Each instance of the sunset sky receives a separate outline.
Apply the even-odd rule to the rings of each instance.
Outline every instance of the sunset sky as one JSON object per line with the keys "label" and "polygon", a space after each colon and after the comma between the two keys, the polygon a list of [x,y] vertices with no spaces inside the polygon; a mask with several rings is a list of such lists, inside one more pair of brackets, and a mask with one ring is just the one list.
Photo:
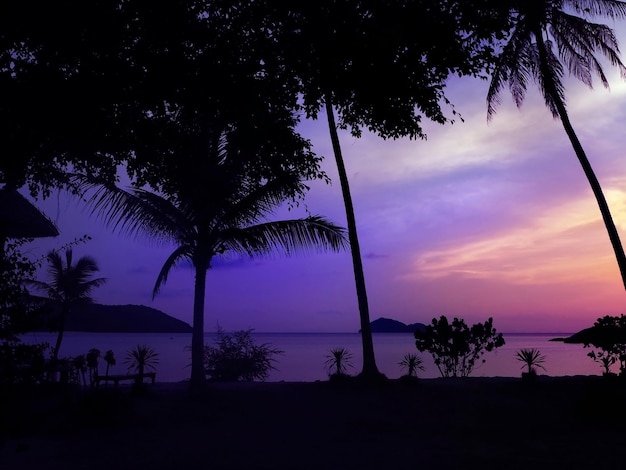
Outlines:
{"label": "sunset sky", "polygon": [[[485,98],[488,83],[473,79],[451,80],[447,94],[466,122],[449,125],[426,124],[428,141],[386,141],[369,134],[358,140],[343,132],[340,137],[352,190],[364,263],[372,320],[383,316],[406,322],[429,322],[435,315],[460,316],[470,323],[493,317],[496,329],[505,332],[573,332],[591,325],[599,316],[626,313],[626,297],[613,252],[592,192],[559,121],[553,120],[532,84],[525,103],[518,111],[506,90],[502,106],[492,122],[487,123]],[[215,264],[207,279],[206,330],[214,330],[218,322],[226,330],[254,328],[258,332],[357,332],[359,324],[350,253],[346,252],[251,261],[230,259]],[[95,292],[96,302],[111,304],[145,304],[191,323],[193,284],[193,272],[183,264],[173,273],[155,301],[151,297],[153,283],[172,246],[154,246],[112,234],[75,201],[59,196],[35,203],[61,228],[61,237],[35,241],[30,250],[34,258],[87,233],[94,239],[73,249],[78,256],[94,255],[109,283]],[[605,91],[597,80],[593,92],[576,82],[567,81],[567,103],[572,123],[601,182],[622,238],[626,242],[626,156],[624,151],[626,120],[626,83],[610,68],[611,91]],[[303,121],[300,129],[325,159],[323,166],[333,181],[332,185],[314,183],[306,201],[311,214],[321,214],[345,227],[345,214],[326,121]],[[278,212],[277,218],[304,216],[303,210]],[[619,25],[621,44],[626,44],[625,25]]]}

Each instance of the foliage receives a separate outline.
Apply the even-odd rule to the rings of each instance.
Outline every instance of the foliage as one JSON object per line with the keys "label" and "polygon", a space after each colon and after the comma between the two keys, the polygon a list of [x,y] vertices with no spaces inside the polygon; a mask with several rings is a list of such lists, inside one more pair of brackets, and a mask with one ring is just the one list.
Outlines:
{"label": "foliage", "polygon": [[0,386],[23,384],[39,384],[45,381],[45,354],[49,347],[48,343],[36,344],[24,344],[17,342],[4,342],[0,344]]}
{"label": "foliage", "polygon": [[502,333],[497,333],[494,327],[492,317],[483,323],[477,323],[468,328],[464,320],[455,317],[451,324],[445,316],[441,316],[439,320],[433,318],[432,322],[423,330],[417,329],[414,334],[416,339],[416,347],[421,352],[427,351],[432,355],[435,364],[443,377],[466,377],[470,375],[479,360],[484,363],[486,359],[481,359],[485,352],[489,352],[505,344]]}
{"label": "foliage", "polygon": [[91,278],[95,273],[99,271],[99,267],[94,259],[88,256],[81,257],[73,264],[73,253],[71,248],[67,248],[64,253],[65,262],[60,254],[56,251],[52,251],[47,254],[49,283],[28,278],[25,283],[34,289],[44,293],[49,306],[58,309],[56,320],[56,329],[58,333],[51,360],[56,361],[61,345],[64,333],[66,319],[74,305],[92,302],[92,291],[106,282],[106,278]]}
{"label": "foliage", "polygon": [[417,370],[425,371],[422,359],[418,355],[411,353],[406,353],[399,364],[402,369],[406,369],[408,377],[417,377]]}
{"label": "foliage", "polygon": [[176,243],[176,248],[166,260],[156,280],[152,295],[156,295],[166,282],[169,272],[181,261],[189,261],[195,272],[194,307],[193,317],[191,386],[196,387],[206,379],[203,366],[204,336],[204,300],[207,272],[216,256],[242,256],[254,259],[281,251],[288,255],[315,250],[339,251],[347,245],[343,229],[319,216],[277,221],[268,221],[273,211],[289,199],[301,182],[300,175],[291,171],[286,165],[284,172],[264,179],[248,161],[240,158],[229,144],[233,134],[225,128],[206,130],[209,142],[194,155],[182,154],[166,175],[162,175],[164,195],[141,189],[124,190],[116,187],[104,186],[76,177],[86,192],[85,196],[91,205],[109,224],[123,233],[144,235],[149,239]]}
{"label": "foliage", "polygon": [[204,349],[204,365],[206,374],[211,380],[225,382],[264,380],[268,377],[271,370],[276,369],[272,364],[276,361],[273,356],[283,354],[283,351],[277,349],[268,344],[256,345],[252,336],[252,330],[241,330],[228,335],[218,326],[216,346],[206,345]]}
{"label": "foliage", "polygon": [[347,375],[348,368],[352,368],[353,366],[351,362],[353,356],[350,351],[342,347],[337,347],[330,350],[330,354],[326,355],[325,367],[330,377],[334,375],[339,376]]}
{"label": "foliage", "polygon": [[615,354],[605,350],[601,350],[599,351],[592,351],[587,354],[593,361],[599,363],[601,366],[605,375],[610,375],[611,373],[610,367],[618,361],[618,356]]}
{"label": "foliage", "polygon": [[6,244],[4,248],[4,253],[0,253],[0,342],[6,341],[14,342],[18,339],[16,335],[28,331],[34,320],[37,312],[36,307],[28,301],[27,293],[23,286],[24,279],[33,277],[36,271],[37,264],[29,259],[22,251],[22,245],[31,240],[23,239]]}
{"label": "foliage", "polygon": [[594,346],[601,351],[593,351],[587,354],[593,360],[601,364],[607,374],[610,372],[610,366],[619,362],[620,374],[626,374],[626,315],[622,314],[619,316],[605,316],[597,319],[592,328],[588,330],[587,336],[583,340],[584,347]]}
{"label": "foliage", "polygon": [[147,371],[155,371],[159,361],[158,356],[160,355],[148,346],[139,344],[133,349],[127,351],[124,363],[128,365],[128,371],[134,370],[137,374],[141,376]]}
{"label": "foliage", "polygon": [[534,348],[528,349],[522,349],[516,352],[516,359],[524,363],[522,368],[527,367],[527,372],[530,374],[536,374],[536,368],[538,367],[546,370],[543,364],[545,362],[546,358],[538,349]]}
{"label": "foliage", "polygon": [[532,80],[537,84],[547,107],[555,119],[560,119],[597,202],[620,270],[623,284],[626,289],[626,256],[607,201],[599,181],[579,140],[572,125],[566,108],[564,78],[566,71],[592,89],[594,74],[607,89],[609,84],[601,63],[603,57],[619,70],[622,77],[626,77],[626,67],[620,59],[618,43],[615,33],[609,26],[591,21],[596,18],[601,17],[613,20],[626,18],[626,2],[612,0],[539,0],[533,1],[515,0],[513,4],[514,27],[502,51],[493,74],[487,97],[489,120],[494,114],[501,101],[500,92],[507,84],[517,106],[521,106],[525,97],[528,83]]}

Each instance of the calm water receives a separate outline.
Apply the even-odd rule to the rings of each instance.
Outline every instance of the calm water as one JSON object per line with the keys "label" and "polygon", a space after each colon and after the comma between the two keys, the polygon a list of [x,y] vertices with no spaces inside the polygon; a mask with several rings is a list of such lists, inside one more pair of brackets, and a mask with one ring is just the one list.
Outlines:
{"label": "calm water", "polygon": [[[359,373],[361,366],[361,344],[360,335],[355,333],[253,333],[256,343],[268,343],[277,349],[284,350],[284,354],[276,357],[277,361],[268,381],[306,381],[325,380],[327,376],[324,366],[325,357],[333,347],[347,348],[353,355],[353,373]],[[123,363],[126,352],[138,344],[145,344],[159,353],[159,364],[157,368],[157,380],[164,382],[175,382],[189,379],[190,352],[186,349],[191,340],[191,334],[84,333],[66,332],[59,355],[70,356],[86,353],[90,348],[98,348],[103,353],[107,350],[113,350],[117,359],[117,365],[112,368],[111,373],[126,373],[126,367]],[[601,367],[586,356],[590,350],[580,345],[549,341],[550,338],[570,336],[568,332],[545,334],[505,334],[506,345],[485,355],[486,362],[474,370],[472,376],[504,376],[515,377],[520,375],[522,364],[515,359],[515,352],[523,348],[538,348],[547,358],[544,365],[547,370],[540,373],[552,376],[587,375],[600,375]],[[406,353],[417,353],[423,358],[426,371],[418,373],[421,378],[436,378],[440,375],[428,353],[418,353],[411,334],[395,334],[379,333],[374,335],[374,344],[378,369],[390,378],[397,378],[404,373],[398,364]],[[29,342],[47,342],[53,345],[57,335],[48,333],[36,333],[25,336],[23,340]],[[207,343],[213,343],[216,335],[208,333],[204,336]]]}

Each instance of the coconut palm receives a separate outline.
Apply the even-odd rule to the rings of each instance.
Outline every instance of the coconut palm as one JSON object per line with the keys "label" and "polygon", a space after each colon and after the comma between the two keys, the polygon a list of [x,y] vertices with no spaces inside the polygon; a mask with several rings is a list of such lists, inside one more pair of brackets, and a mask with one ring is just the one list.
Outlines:
{"label": "coconut palm", "polygon": [[[82,188],[87,191],[95,190],[87,199],[94,211],[99,212],[107,222],[124,233],[133,234],[142,233],[150,238],[175,243],[177,247],[166,260],[155,282],[153,296],[157,295],[167,280],[168,274],[177,263],[184,260],[190,262],[195,272],[190,386],[196,390],[206,380],[203,364],[204,344],[204,310],[207,273],[215,256],[229,254],[242,255],[252,258],[268,255],[281,249],[287,256],[299,251],[322,249],[337,251],[347,245],[343,229],[319,216],[279,221],[267,221],[267,217],[293,194],[294,188],[300,184],[299,178],[291,172],[262,179],[242,160],[229,154],[226,133],[222,132],[210,141],[210,149],[206,158],[192,161],[182,171],[178,167],[180,179],[171,178],[164,186],[168,188],[167,194],[158,194],[142,189],[123,189],[95,184],[82,180]],[[181,158],[178,163],[185,164]]]}
{"label": "coconut palm", "polygon": [[337,130],[331,99],[327,95],[326,102],[327,117],[333,150],[338,171],[346,215],[355,283],[361,331],[363,358],[363,366],[361,374],[366,379],[376,380],[382,376],[376,365],[372,334],[370,322],[369,306],[366,286],[355,215],[350,188]]}
{"label": "coconut palm", "polygon": [[65,264],[62,257],[57,251],[51,251],[46,257],[49,263],[48,272],[50,279],[48,283],[36,280],[26,280],[27,285],[45,294],[45,299],[56,306],[59,310],[58,320],[56,325],[58,333],[51,361],[56,362],[62,342],[67,318],[72,309],[76,305],[92,302],[92,291],[106,282],[106,278],[91,278],[100,269],[92,257],[86,256],[79,258],[74,265],[72,249],[65,249]]}
{"label": "coconut palm", "polygon": [[515,3],[516,24],[502,52],[498,63],[493,73],[487,97],[489,121],[494,115],[501,101],[500,92],[507,84],[519,108],[525,97],[528,81],[533,78],[538,85],[547,106],[554,118],[560,119],[595,196],[617,260],[625,289],[626,285],[626,256],[602,189],[571,123],[566,109],[563,79],[565,69],[591,89],[593,75],[597,75],[604,86],[608,88],[608,82],[597,56],[603,56],[619,69],[622,76],[626,78],[626,68],[619,58],[619,50],[614,31],[606,25],[588,21],[597,17],[606,17],[613,19],[626,17],[626,3],[615,0],[520,0]]}

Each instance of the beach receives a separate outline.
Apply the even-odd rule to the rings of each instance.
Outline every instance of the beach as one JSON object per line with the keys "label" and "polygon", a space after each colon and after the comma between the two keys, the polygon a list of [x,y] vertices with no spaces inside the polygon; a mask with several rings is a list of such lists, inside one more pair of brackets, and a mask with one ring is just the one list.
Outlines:
{"label": "beach", "polygon": [[536,469],[616,468],[626,460],[626,424],[625,383],[596,376],[541,377],[533,385],[514,378],[420,379],[410,385],[394,379],[380,386],[332,382],[272,383],[211,383],[201,395],[191,400],[186,383],[158,383],[136,397],[129,386],[107,387],[94,392],[74,391],[55,401],[41,397],[22,403],[23,411],[12,409],[14,419],[22,415],[22,423],[12,422],[0,449],[0,469],[210,468],[215,469],[434,469],[473,468]]}

